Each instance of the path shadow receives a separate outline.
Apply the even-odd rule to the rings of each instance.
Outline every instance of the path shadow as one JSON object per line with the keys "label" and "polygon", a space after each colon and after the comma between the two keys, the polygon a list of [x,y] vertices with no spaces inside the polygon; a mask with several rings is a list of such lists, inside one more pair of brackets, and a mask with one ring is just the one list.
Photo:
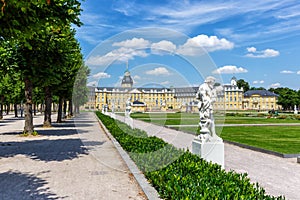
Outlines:
{"label": "path shadow", "polygon": [[[64,121],[66,122],[58,123],[54,122],[50,125],[52,125],[52,127],[59,128],[76,127],[88,127],[94,125],[91,123],[95,123],[95,121],[91,121],[89,122],[85,121],[81,121],[80,123],[72,121]],[[43,124],[37,124],[39,125],[35,125],[34,127],[39,127],[37,128],[43,127]]]}
{"label": "path shadow", "polygon": [[80,157],[80,156],[89,154],[87,148],[85,147],[80,139],[59,139],[55,140],[36,140],[17,142],[0,142],[0,157],[12,157],[19,154],[27,156],[35,160],[39,160],[48,162],[53,161],[60,161],[69,160]]}
{"label": "path shadow", "polygon": [[26,119],[23,117],[12,117],[14,118],[9,118],[3,119],[6,121],[18,121]]}
{"label": "path shadow", "polygon": [[74,120],[74,121],[76,125],[79,124],[83,124],[81,123],[87,124],[85,123],[89,124],[97,122],[96,120]]}
{"label": "path shadow", "polygon": [[[25,173],[16,172],[12,171],[7,171],[9,172],[0,173],[0,199],[3,200],[21,200],[44,199],[50,199],[48,200],[63,199],[67,197],[59,197],[55,194],[49,191],[49,187],[44,187],[47,183],[46,181],[31,174]],[[42,173],[46,173],[48,172],[44,172]]]}
{"label": "path shadow", "polygon": [[4,125],[9,123],[13,123],[15,121],[2,119],[0,121],[0,125],[3,124]]}
{"label": "path shadow", "polygon": [[[78,134],[78,132],[77,130],[73,128],[72,130],[71,128],[69,129],[65,128],[61,129],[46,128],[44,128],[46,129],[35,129],[41,137],[42,136],[66,136],[71,135]],[[18,136],[22,134],[22,133],[21,129],[20,132],[6,132],[0,134],[2,135],[13,135]],[[83,130],[80,130],[80,134],[85,133],[88,131]]]}

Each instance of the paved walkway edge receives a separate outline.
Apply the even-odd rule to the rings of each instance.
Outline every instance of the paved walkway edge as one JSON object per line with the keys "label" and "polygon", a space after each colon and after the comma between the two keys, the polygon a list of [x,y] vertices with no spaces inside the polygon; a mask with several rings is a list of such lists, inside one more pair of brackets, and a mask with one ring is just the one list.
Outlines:
{"label": "paved walkway edge", "polygon": [[260,148],[251,146],[244,144],[239,143],[231,141],[224,140],[222,140],[226,143],[238,146],[244,148],[259,152],[268,154],[284,158],[297,158],[300,154],[286,154],[275,152],[273,151]]}
{"label": "paved walkway edge", "polygon": [[147,180],[144,175],[138,168],[134,162],[126,152],[121,146],[118,142],[111,134],[106,128],[102,122],[97,116],[94,112],[95,117],[98,121],[100,125],[103,129],[106,134],[112,142],[115,147],[118,151],[124,161],[140,186],[147,197],[148,199],[155,200],[160,200],[158,192],[156,191],[154,187],[151,186]]}

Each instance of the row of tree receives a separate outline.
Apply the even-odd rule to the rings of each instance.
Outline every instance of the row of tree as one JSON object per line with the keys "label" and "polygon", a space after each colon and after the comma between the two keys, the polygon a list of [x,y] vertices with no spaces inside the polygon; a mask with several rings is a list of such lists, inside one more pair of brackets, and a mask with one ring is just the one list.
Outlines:
{"label": "row of tree", "polygon": [[86,83],[89,72],[88,67],[84,65],[83,58],[79,44],[75,37],[75,31],[73,25],[81,26],[79,18],[81,10],[79,1],[75,0],[30,0],[26,1],[12,0],[2,0],[0,3],[0,89],[1,116],[3,109],[3,104],[14,104],[15,106],[24,99],[24,106],[25,120],[24,133],[32,134],[34,130],[33,126],[32,105],[44,102],[45,106],[44,126],[51,126],[51,107],[53,95],[57,96],[59,105],[58,114],[58,122],[61,121],[63,103],[67,100],[72,103],[68,105],[75,105],[75,110],[79,111],[79,106],[85,102],[87,98],[87,92]]}
{"label": "row of tree", "polygon": [[[281,105],[284,110],[292,110],[296,104],[296,106],[299,106],[300,104],[300,90],[297,91],[286,87],[281,87],[277,88],[269,88],[268,91],[274,92],[274,93],[279,95],[278,100],[278,104]],[[258,88],[254,87],[250,87],[249,83],[242,79],[240,79],[237,81],[237,85],[239,88],[243,87],[244,91],[245,92],[249,90],[266,90],[265,88],[261,87]]]}

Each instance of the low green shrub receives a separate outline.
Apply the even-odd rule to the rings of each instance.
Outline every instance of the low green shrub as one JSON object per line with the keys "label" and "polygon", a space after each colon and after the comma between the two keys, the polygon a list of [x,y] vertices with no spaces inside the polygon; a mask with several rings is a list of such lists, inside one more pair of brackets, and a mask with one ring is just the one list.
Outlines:
{"label": "low green shrub", "polygon": [[300,115],[295,115],[297,114],[293,115],[293,118],[297,120],[300,120]]}
{"label": "low green shrub", "polygon": [[268,115],[264,113],[263,113],[259,113],[258,112],[257,117],[264,117]]}
{"label": "low green shrub", "polygon": [[287,115],[280,115],[276,117],[278,118],[276,119],[287,119]]}
{"label": "low green shrub", "polygon": [[96,114],[111,133],[128,153],[158,192],[161,198],[166,199],[227,199],[284,199],[284,197],[274,197],[266,194],[264,189],[257,184],[252,184],[246,174],[240,174],[232,171],[228,172],[222,169],[220,165],[210,163],[193,154],[188,151],[178,150],[173,146],[156,137],[145,137],[145,132],[137,129],[132,130],[130,127],[98,112]]}
{"label": "low green shrub", "polygon": [[236,113],[226,113],[225,116],[236,116]]}

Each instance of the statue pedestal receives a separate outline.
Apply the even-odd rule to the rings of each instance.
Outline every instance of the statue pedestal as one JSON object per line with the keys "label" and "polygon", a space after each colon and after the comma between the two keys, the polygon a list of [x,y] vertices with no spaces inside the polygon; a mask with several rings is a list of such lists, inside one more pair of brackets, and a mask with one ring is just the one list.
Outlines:
{"label": "statue pedestal", "polygon": [[125,117],[125,123],[133,129],[134,128],[133,125],[133,119],[130,117]]}
{"label": "statue pedestal", "polygon": [[115,113],[110,113],[110,117],[114,119],[116,119],[116,117]]}
{"label": "statue pedestal", "polygon": [[220,138],[216,138],[210,137],[210,139],[208,140],[204,140],[197,137],[197,138],[194,139],[192,143],[192,153],[198,155],[202,158],[209,162],[210,160],[213,164],[214,163],[221,165],[222,169],[224,169],[224,144],[222,139]]}
{"label": "statue pedestal", "polygon": [[298,114],[298,110],[295,110],[294,113],[296,116]]}

